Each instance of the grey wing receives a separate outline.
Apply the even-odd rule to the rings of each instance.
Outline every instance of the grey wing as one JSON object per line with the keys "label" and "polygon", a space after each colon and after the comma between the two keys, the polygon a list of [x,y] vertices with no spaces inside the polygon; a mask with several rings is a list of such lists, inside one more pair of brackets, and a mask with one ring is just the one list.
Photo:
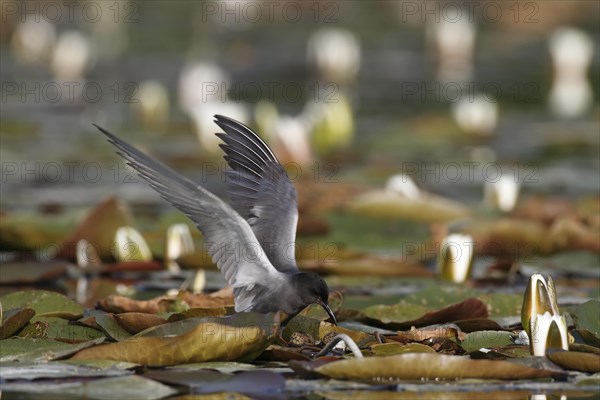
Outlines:
{"label": "grey wing", "polygon": [[236,311],[250,311],[255,305],[255,296],[261,292],[267,282],[272,285],[280,284],[285,281],[284,276],[272,266],[247,222],[232,208],[210,192],[161,163],[151,158],[97,125],[96,127],[107,136],[109,141],[119,149],[118,153],[127,160],[129,165],[135,169],[144,180],[165,199],[189,217],[204,235],[208,253],[235,291]]}
{"label": "grey wing", "polygon": [[283,272],[298,271],[295,259],[295,237],[298,218],[297,193],[286,172],[273,153],[257,134],[241,123],[223,116],[215,115],[215,122],[225,131],[216,135],[225,142],[219,146],[226,152],[225,158],[232,170],[226,172],[226,178],[231,205],[249,223],[257,238],[275,268]]}

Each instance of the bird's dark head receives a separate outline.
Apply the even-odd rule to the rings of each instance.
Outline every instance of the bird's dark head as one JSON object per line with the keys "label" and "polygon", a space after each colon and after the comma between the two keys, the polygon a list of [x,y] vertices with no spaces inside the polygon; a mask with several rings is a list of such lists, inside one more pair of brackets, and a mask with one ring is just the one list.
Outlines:
{"label": "bird's dark head", "polygon": [[293,278],[293,283],[297,290],[303,304],[303,308],[311,304],[319,304],[327,313],[337,326],[337,322],[333,313],[328,304],[329,292],[329,288],[323,279],[317,274],[310,272],[297,273]]}

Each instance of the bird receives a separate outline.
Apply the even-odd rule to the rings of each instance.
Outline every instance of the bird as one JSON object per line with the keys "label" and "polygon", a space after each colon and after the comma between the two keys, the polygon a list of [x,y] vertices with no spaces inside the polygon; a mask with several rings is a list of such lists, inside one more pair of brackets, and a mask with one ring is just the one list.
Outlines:
{"label": "bird", "polygon": [[231,205],[227,203],[200,185],[185,177],[159,161],[152,158],[98,125],[94,124],[117,149],[117,153],[163,198],[185,214],[203,234],[208,253],[229,284],[233,288],[236,312],[249,312],[268,313],[282,311],[287,315],[282,321],[287,322],[309,305],[318,304],[325,310],[333,323],[337,325],[335,316],[328,303],[329,289],[325,281],[316,273],[299,271],[295,258],[295,237],[298,218],[297,193],[285,170],[273,152],[258,135],[242,123],[221,115],[215,115],[215,122],[224,132],[215,134],[224,142],[219,145],[225,153],[224,157],[230,168],[224,173]]}

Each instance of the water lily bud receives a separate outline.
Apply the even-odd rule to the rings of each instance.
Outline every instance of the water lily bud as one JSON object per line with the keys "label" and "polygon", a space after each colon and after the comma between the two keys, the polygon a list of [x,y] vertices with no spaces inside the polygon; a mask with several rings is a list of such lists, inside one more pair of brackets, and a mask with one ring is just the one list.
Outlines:
{"label": "water lily bud", "polygon": [[389,178],[386,184],[386,191],[397,194],[401,195],[409,199],[415,199],[419,198],[422,194],[420,189],[409,175],[403,174],[398,174]]}
{"label": "water lily bud", "polygon": [[120,262],[143,261],[148,261],[152,260],[152,254],[146,242],[140,233],[132,227],[126,226],[118,229],[116,233],[115,240],[114,257]]}
{"label": "water lily bud", "polygon": [[183,255],[191,253],[194,251],[194,243],[188,225],[181,223],[183,224],[176,224],[169,227],[167,231],[167,235],[165,255],[165,262],[167,269],[173,272],[178,272],[180,268],[176,260]]}
{"label": "water lily bud", "polygon": [[443,279],[458,283],[464,282],[469,278],[473,261],[474,246],[474,242],[472,237],[468,235],[458,234],[450,234],[442,241],[440,249],[440,256],[438,262],[438,272]]}
{"label": "water lily bud", "polygon": [[487,204],[504,212],[509,212],[514,208],[517,202],[519,193],[519,183],[512,175],[502,175],[497,181],[491,182],[486,180],[484,187],[484,200]]}
{"label": "water lily bud", "polygon": [[[541,274],[533,274],[530,278],[524,297],[521,314],[521,321],[524,329],[529,330],[531,320],[536,315],[548,312],[554,315],[559,315],[555,287],[552,279],[549,275],[547,282]],[[531,332],[527,331],[528,334],[531,339]]]}
{"label": "water lily bud", "polygon": [[76,247],[76,254],[75,254],[77,266],[81,269],[88,269],[92,267],[100,265],[101,261],[98,251],[97,247],[95,245],[91,244],[85,239],[82,239],[77,242]]}
{"label": "water lily bud", "polygon": [[530,336],[530,343],[531,351],[534,356],[545,356],[547,349],[559,349],[568,350],[568,338],[566,320],[564,315],[553,315],[547,311],[542,314],[536,314],[529,324]]}

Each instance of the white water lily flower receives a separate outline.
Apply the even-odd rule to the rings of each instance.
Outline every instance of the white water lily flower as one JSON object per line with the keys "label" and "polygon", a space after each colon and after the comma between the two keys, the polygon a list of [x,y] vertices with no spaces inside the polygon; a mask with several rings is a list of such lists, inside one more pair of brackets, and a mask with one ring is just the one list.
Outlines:
{"label": "white water lily flower", "polygon": [[568,350],[568,339],[566,319],[564,315],[553,315],[547,311],[542,314],[538,314],[531,320],[529,328],[531,333],[530,336],[530,344],[533,356],[545,356],[547,349],[559,349]]}
{"label": "white water lily flower", "polygon": [[541,274],[533,274],[530,278],[524,297],[521,315],[522,324],[528,335],[530,344],[531,354],[538,356],[544,356],[547,348],[561,348],[568,351],[568,339],[566,322],[564,315],[560,314],[557,302],[556,290],[552,279],[549,275],[546,280]]}
{"label": "white water lily flower", "polygon": [[126,226],[118,229],[115,236],[115,242],[114,255],[118,262],[144,261],[148,261],[152,260],[152,255],[148,245],[140,233],[132,227]]}
{"label": "white water lily flower", "polygon": [[449,234],[442,242],[440,246],[440,254],[438,262],[438,272],[443,279],[458,283],[464,282],[469,278],[473,261],[474,247],[474,240],[470,235],[456,234]]}
{"label": "white water lily flower", "polygon": [[169,227],[167,231],[167,235],[165,255],[165,262],[167,269],[173,272],[177,272],[181,269],[176,261],[180,256],[194,252],[194,244],[188,224],[182,224],[175,224]]}

